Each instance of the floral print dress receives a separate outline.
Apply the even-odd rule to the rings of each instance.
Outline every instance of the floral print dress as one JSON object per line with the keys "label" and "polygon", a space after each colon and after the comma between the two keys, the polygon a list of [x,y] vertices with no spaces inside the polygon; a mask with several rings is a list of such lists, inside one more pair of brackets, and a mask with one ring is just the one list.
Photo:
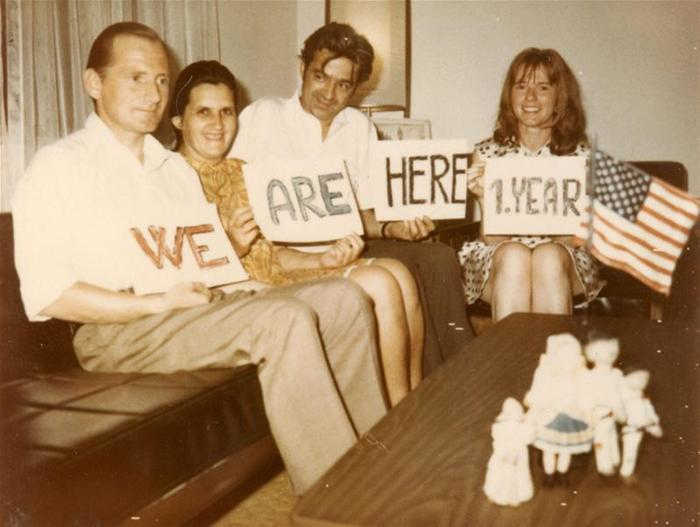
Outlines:
{"label": "floral print dress", "polygon": [[[464,286],[466,302],[470,305],[480,298],[491,271],[493,255],[497,248],[506,241],[490,245],[480,240],[465,243],[458,252],[458,256],[463,273]],[[543,243],[554,242],[566,248],[575,266],[577,276],[583,286],[584,294],[582,299],[576,298],[576,307],[585,305],[594,299],[605,284],[599,277],[599,265],[593,257],[584,248],[574,248],[545,236],[513,236],[509,240],[520,242],[528,247],[533,248]],[[482,159],[498,157],[540,157],[552,155],[547,144],[534,152],[529,150],[512,139],[502,146],[490,138],[476,145],[475,150]],[[589,149],[581,143],[571,155],[578,156],[589,156]]]}

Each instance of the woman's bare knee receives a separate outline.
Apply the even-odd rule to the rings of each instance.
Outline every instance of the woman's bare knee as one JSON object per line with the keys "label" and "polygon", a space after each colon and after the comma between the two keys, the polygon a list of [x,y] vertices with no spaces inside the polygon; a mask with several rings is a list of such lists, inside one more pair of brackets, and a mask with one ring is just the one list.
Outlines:
{"label": "woman's bare knee", "polygon": [[537,280],[552,280],[563,279],[569,276],[571,268],[571,258],[568,252],[563,246],[553,243],[548,243],[537,246],[532,252],[532,268],[533,282]]}

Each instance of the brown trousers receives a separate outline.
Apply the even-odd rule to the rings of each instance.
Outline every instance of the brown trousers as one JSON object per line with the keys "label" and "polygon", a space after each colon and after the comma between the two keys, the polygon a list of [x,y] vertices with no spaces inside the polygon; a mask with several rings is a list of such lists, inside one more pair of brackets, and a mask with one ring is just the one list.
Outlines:
{"label": "brown trousers", "polygon": [[87,324],[79,329],[73,342],[80,364],[87,370],[129,372],[168,372],[206,368],[233,367],[251,362],[257,364],[264,402],[270,426],[296,492],[301,494],[311,485],[374,424],[383,416],[387,408],[381,382],[373,310],[368,297],[351,280],[329,279],[266,290],[255,294],[235,292],[212,304],[149,316],[124,324]]}

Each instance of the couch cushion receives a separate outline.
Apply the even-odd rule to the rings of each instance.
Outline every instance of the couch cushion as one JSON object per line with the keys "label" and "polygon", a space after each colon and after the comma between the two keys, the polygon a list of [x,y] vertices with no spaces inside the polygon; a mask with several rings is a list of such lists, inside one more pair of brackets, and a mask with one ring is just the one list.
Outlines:
{"label": "couch cushion", "polygon": [[255,367],[251,365],[231,370],[211,370],[164,375],[96,374],[74,369],[62,373],[31,376],[6,383],[0,387],[1,418],[0,423],[0,507],[4,512],[3,525],[110,524],[125,518],[218,461],[269,434]]}

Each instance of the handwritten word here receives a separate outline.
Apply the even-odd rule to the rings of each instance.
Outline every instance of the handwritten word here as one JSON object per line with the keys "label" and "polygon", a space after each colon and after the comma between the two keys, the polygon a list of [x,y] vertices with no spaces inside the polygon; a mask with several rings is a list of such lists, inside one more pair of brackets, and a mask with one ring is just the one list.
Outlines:
{"label": "handwritten word here", "polygon": [[468,144],[466,140],[408,140],[406,141],[379,141],[372,146],[371,173],[371,183],[376,218],[381,221],[408,219],[426,215],[434,219],[449,219],[464,218],[466,213],[467,180],[466,176]]}
{"label": "handwritten word here", "polygon": [[[201,282],[210,287],[241,281],[248,278],[224,231],[213,205],[206,215],[199,218],[202,223],[188,224],[178,224],[177,219],[163,220],[159,224],[137,225],[130,227],[127,235],[130,239],[129,245],[132,255],[129,259],[133,264],[133,287],[136,294],[143,294],[167,291],[177,283],[194,281]],[[190,217],[178,219],[193,221]]]}
{"label": "handwritten word here", "polygon": [[343,161],[338,158],[318,158],[299,160],[275,158],[244,165],[244,174],[246,186],[256,222],[267,239],[280,242],[320,242],[338,239],[353,232],[364,234],[362,223],[354,194]]}
{"label": "handwritten word here", "polygon": [[582,157],[563,156],[542,158],[496,158],[487,160],[484,181],[484,234],[521,234],[564,235],[574,233],[581,222],[586,220],[588,198],[585,191],[586,159]]}

